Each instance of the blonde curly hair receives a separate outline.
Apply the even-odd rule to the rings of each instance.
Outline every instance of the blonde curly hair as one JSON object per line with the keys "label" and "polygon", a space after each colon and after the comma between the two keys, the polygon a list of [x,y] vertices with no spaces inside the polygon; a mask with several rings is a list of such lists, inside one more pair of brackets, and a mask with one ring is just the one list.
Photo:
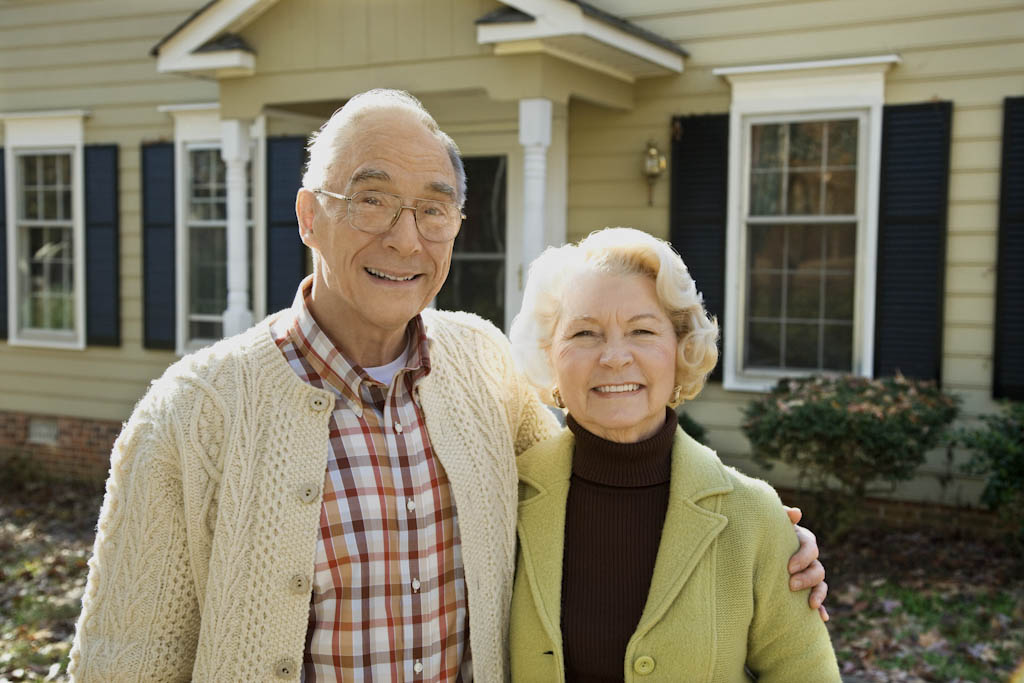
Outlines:
{"label": "blonde curly hair", "polygon": [[617,227],[595,231],[577,244],[548,248],[530,266],[521,309],[513,321],[510,332],[513,355],[518,367],[536,388],[545,404],[554,405],[552,390],[555,385],[555,373],[550,361],[549,350],[561,313],[561,303],[567,287],[580,275],[591,272],[613,275],[643,275],[653,279],[660,304],[672,322],[678,341],[676,359],[675,383],[681,387],[680,400],[688,400],[698,396],[718,359],[718,326],[716,320],[706,313],[701,296],[680,255],[667,243],[645,232],[631,228]]}

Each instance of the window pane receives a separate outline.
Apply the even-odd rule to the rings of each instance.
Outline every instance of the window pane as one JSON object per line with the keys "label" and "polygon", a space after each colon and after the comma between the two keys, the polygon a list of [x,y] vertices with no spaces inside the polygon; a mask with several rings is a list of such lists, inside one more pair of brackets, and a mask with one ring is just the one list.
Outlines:
{"label": "window pane", "polygon": [[828,122],[828,166],[855,165],[857,161],[857,130],[858,124],[857,120],[841,120]]}
{"label": "window pane", "polygon": [[35,220],[40,218],[39,194],[37,190],[33,188],[25,190],[23,194],[23,201],[21,215],[24,219]]}
{"label": "window pane", "polygon": [[750,215],[781,215],[781,185],[782,173],[776,172],[752,171],[750,193]]}
{"label": "window pane", "polygon": [[783,253],[785,226],[750,226],[750,259],[749,264],[752,269],[781,269],[783,265]]}
{"label": "window pane", "polygon": [[787,278],[787,318],[808,318],[815,319],[819,317],[820,309],[820,291],[821,279],[818,274],[790,274]]}
{"label": "window pane", "polygon": [[749,326],[746,366],[777,367],[780,363],[780,325],[776,323],[758,323],[752,322]]}
{"label": "window pane", "polygon": [[789,124],[789,165],[791,169],[800,168],[817,168],[821,166],[822,158],[822,141],[824,129],[824,122],[803,122]]}
{"label": "window pane", "polygon": [[226,309],[226,231],[222,228],[191,228],[190,233],[189,257],[190,275],[189,309],[190,313],[220,315]]}
{"label": "window pane", "polygon": [[222,322],[205,321],[191,321],[189,325],[189,338],[193,340],[197,339],[206,340],[219,340],[223,335],[223,326]]}
{"label": "window pane", "polygon": [[38,180],[39,156],[20,156],[22,178],[25,187],[33,187],[38,184]]}
{"label": "window pane", "polygon": [[824,351],[823,368],[831,370],[848,371],[852,370],[852,348],[853,344],[852,325],[832,325],[826,324],[824,328]]}
{"label": "window pane", "polygon": [[787,261],[788,268],[796,270],[811,269],[820,269],[822,254],[822,227],[817,225],[794,225],[788,226],[787,245],[788,256]]}
{"label": "window pane", "polygon": [[853,270],[855,255],[856,226],[852,224],[846,225],[834,225],[824,226],[825,238],[826,267],[831,271],[840,270]]}
{"label": "window pane", "polygon": [[792,368],[818,368],[818,345],[819,327],[817,323],[808,324],[800,323],[787,323],[786,328],[785,366]]}
{"label": "window pane", "polygon": [[42,217],[45,219],[59,219],[57,204],[58,200],[58,192],[55,190],[45,190],[42,192],[43,206]]}
{"label": "window pane", "polygon": [[57,184],[57,160],[56,155],[42,155],[42,176],[43,184],[51,186]]}
{"label": "window pane", "polygon": [[58,180],[61,185],[71,185],[70,160],[70,155],[58,155]]}
{"label": "window pane", "polygon": [[782,165],[783,124],[768,124],[766,125],[753,125],[751,131],[751,167],[755,169],[777,168]]}
{"label": "window pane", "polygon": [[853,314],[853,275],[827,275],[825,281],[825,318],[835,320],[852,320]]}
{"label": "window pane", "polygon": [[826,173],[825,178],[826,182],[825,213],[832,215],[842,215],[855,213],[856,199],[855,195],[856,185],[856,171],[833,170]]}
{"label": "window pane", "polygon": [[794,172],[789,174],[788,179],[787,204],[787,215],[800,215],[817,214],[821,212],[821,181],[822,177],[819,171],[812,172]]}
{"label": "window pane", "polygon": [[750,279],[749,302],[750,315],[757,318],[773,317],[778,319],[782,314],[781,306],[782,294],[782,274],[753,274]]}

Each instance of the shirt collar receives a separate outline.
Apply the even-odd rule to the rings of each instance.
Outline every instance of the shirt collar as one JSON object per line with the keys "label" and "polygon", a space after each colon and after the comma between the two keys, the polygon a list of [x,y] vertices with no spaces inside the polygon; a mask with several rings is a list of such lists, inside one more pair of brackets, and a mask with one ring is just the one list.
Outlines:
{"label": "shirt collar", "polygon": [[[297,352],[312,368],[324,383],[361,410],[360,387],[363,382],[374,382],[359,365],[349,359],[333,342],[317,323],[310,310],[313,276],[309,275],[300,283],[292,304],[287,313],[291,318],[287,333],[289,341],[293,344]],[[408,359],[404,369],[395,374],[396,381],[403,373],[410,372],[414,384],[430,372],[429,340],[421,315],[417,316],[410,321],[406,332]]]}

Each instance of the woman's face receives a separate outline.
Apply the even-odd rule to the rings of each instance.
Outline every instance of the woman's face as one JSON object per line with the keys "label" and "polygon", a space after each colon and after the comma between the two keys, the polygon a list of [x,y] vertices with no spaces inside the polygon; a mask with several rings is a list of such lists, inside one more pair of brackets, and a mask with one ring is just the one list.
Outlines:
{"label": "woman's face", "polygon": [[619,442],[634,442],[651,436],[664,424],[665,408],[673,391],[676,362],[677,338],[670,320],[658,301],[653,278],[641,275],[622,276],[590,273],[576,280],[564,296],[562,313],[549,352],[559,390],[568,410],[578,423],[589,431],[608,440]]}

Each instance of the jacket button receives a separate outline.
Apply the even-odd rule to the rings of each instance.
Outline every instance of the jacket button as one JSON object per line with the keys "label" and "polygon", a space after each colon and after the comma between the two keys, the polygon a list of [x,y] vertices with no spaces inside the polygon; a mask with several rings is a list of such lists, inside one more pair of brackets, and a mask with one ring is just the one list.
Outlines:
{"label": "jacket button", "polygon": [[311,399],[311,405],[314,410],[319,412],[325,410],[328,406],[329,402],[325,397],[321,396],[316,396]]}
{"label": "jacket button", "polygon": [[640,657],[635,660],[633,668],[636,673],[642,675],[646,675],[652,673],[655,668],[655,662],[653,658],[645,655]]}
{"label": "jacket button", "polygon": [[297,666],[295,661],[291,659],[285,658],[278,661],[274,666],[274,673],[277,678],[282,679],[294,678],[298,672]]}
{"label": "jacket button", "polygon": [[310,582],[308,578],[299,574],[295,574],[289,581],[289,587],[292,593],[300,595],[303,594],[308,594],[310,591]]}
{"label": "jacket button", "polygon": [[309,504],[315,502],[319,494],[319,486],[312,484],[305,484],[300,487],[298,492],[300,500],[304,503]]}

